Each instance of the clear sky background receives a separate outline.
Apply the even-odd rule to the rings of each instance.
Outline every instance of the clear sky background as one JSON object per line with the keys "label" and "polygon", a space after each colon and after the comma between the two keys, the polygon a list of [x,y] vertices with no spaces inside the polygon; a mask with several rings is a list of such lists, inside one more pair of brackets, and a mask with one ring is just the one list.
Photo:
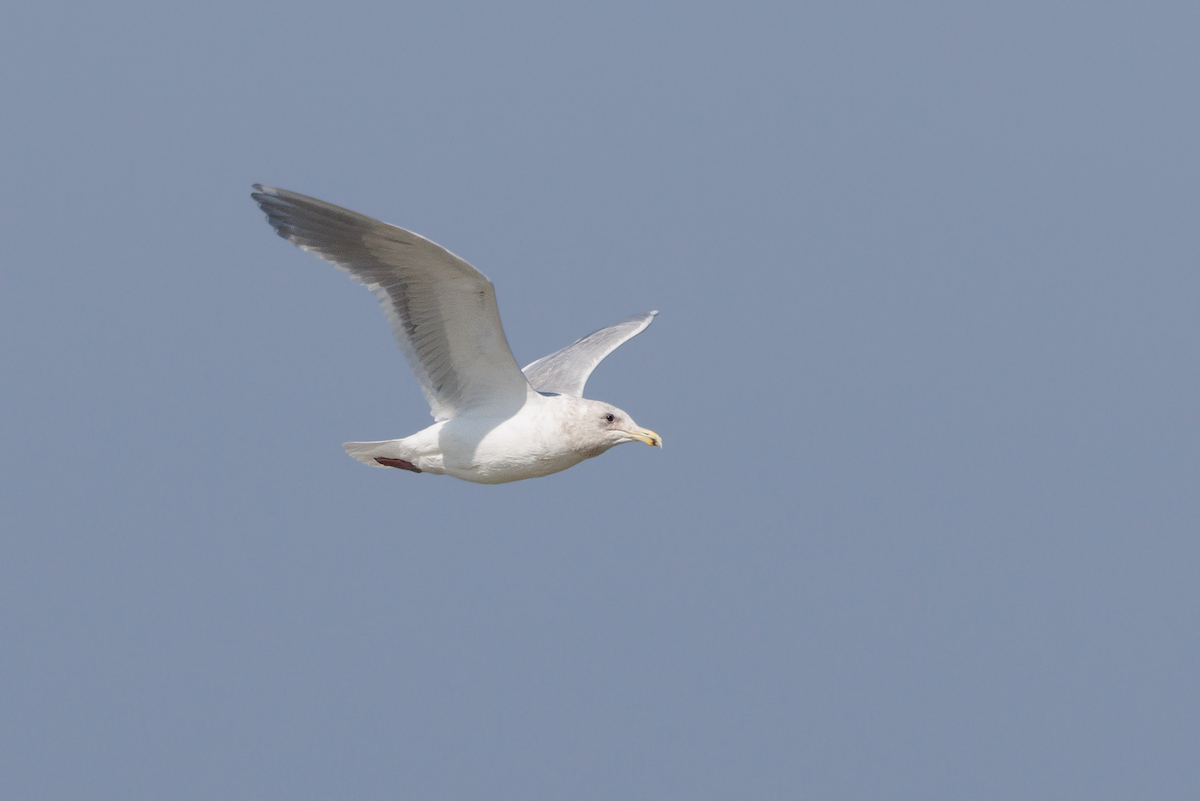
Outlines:
{"label": "clear sky background", "polygon": [[[1180,2],[472,3],[10,3],[0,19],[0,797],[15,799],[1196,799],[1200,782],[1200,4]],[[630,444],[552,477],[495,487],[363,467],[342,453],[341,442],[407,436],[431,420],[373,297],[328,266],[276,237],[248,195],[253,181],[294,189],[418,231],[471,261],[494,281],[509,341],[522,365],[635,311],[662,310],[654,325],[603,363],[587,389],[664,436],[664,451]]]}

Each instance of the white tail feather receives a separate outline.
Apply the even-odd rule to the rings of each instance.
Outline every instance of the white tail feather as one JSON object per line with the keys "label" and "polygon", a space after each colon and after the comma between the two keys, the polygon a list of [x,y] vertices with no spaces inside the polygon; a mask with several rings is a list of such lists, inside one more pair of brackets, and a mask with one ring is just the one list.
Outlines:
{"label": "white tail feather", "polygon": [[376,457],[384,457],[396,459],[402,458],[399,444],[400,440],[390,440],[386,441],[366,442],[346,442],[343,446],[348,455],[361,462],[370,466],[382,468],[386,466],[376,462]]}

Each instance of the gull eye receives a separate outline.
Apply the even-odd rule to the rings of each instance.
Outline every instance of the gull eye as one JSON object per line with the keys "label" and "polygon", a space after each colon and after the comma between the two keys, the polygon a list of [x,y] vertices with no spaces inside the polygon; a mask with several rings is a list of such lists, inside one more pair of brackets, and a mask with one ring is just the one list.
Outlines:
{"label": "gull eye", "polygon": [[606,415],[604,419],[608,422],[614,422],[615,418],[613,414],[610,413]]}

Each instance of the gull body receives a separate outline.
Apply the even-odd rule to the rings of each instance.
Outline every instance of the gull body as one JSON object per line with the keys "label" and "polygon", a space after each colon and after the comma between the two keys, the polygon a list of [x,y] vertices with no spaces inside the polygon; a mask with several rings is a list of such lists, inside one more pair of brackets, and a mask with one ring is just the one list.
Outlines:
{"label": "gull body", "polygon": [[[414,471],[444,474],[475,483],[500,483],[543,476],[566,469],[624,442],[639,441],[658,445],[657,435],[636,426],[625,413],[609,404],[561,395],[532,397],[519,413],[506,418],[468,416],[442,421],[406,438],[374,443],[346,443],[345,448],[351,456],[371,466],[393,466],[377,460],[381,457],[407,462]],[[610,413],[615,418],[611,424],[606,418]]]}
{"label": "gull body", "polygon": [[280,236],[332,263],[378,296],[394,335],[422,388],[436,423],[404,439],[345,443],[347,453],[367,465],[446,475],[472,482],[493,484],[543,476],[561,471],[625,442],[637,441],[662,447],[658,434],[637,426],[627,413],[609,404],[581,397],[589,374],[611,351],[649,326],[657,312],[634,315],[519,369],[505,340],[491,283],[468,263],[419,235],[313,198],[257,184],[253,195]]}

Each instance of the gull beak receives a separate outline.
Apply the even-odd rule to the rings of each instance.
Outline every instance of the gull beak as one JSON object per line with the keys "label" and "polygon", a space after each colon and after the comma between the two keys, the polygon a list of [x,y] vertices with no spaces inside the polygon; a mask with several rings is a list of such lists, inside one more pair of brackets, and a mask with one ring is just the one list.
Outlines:
{"label": "gull beak", "polygon": [[662,449],[662,440],[660,436],[651,430],[642,428],[638,428],[634,430],[627,432],[632,439],[639,441],[651,446],[656,446]]}

